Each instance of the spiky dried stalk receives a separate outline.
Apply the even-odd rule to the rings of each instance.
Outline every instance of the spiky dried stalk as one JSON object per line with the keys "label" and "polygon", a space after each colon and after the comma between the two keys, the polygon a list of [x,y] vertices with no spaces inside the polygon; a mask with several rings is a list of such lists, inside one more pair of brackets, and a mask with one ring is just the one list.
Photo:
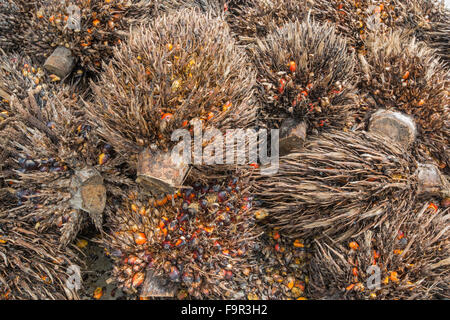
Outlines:
{"label": "spiky dried stalk", "polygon": [[309,292],[310,298],[321,299],[325,297],[332,297],[336,299],[422,299],[449,298],[450,253],[449,210],[439,209],[434,204],[420,202],[414,206],[412,210],[396,212],[380,225],[346,241],[340,242],[334,242],[329,239],[315,240],[315,251],[309,267],[310,281]]}
{"label": "spiky dried stalk", "polygon": [[424,42],[429,46],[436,49],[444,64],[448,64],[448,36],[449,22],[449,12],[440,0],[397,0],[389,1],[367,0],[350,1],[326,0],[313,0],[307,2],[310,6],[312,16],[320,21],[328,21],[334,24],[341,35],[343,35],[348,38],[350,44],[362,52],[365,50],[365,40],[368,33],[374,32],[383,33],[398,29],[404,29],[406,33]]}
{"label": "spiky dried stalk", "polygon": [[255,198],[262,201],[261,206],[268,211],[268,224],[279,229],[280,233],[291,237],[314,236],[328,236],[340,239],[345,239],[378,225],[396,212],[407,212],[416,197],[416,178],[414,174],[417,166],[416,161],[398,145],[386,142],[383,138],[364,132],[356,133],[333,132],[325,133],[306,142],[304,148],[299,151],[280,158],[279,170],[275,175],[256,177],[253,192]]}
{"label": "spiky dried stalk", "polygon": [[281,119],[294,118],[305,122],[309,125],[308,132],[329,128],[343,128],[353,122],[348,117],[348,108],[356,103],[356,94],[354,86],[355,78],[354,70],[356,61],[354,55],[350,53],[345,40],[336,34],[334,28],[327,24],[320,24],[308,19],[303,22],[296,21],[285,25],[272,33],[249,49],[252,60],[256,67],[258,74],[259,95],[262,106],[261,120],[265,125],[278,127]]}
{"label": "spiky dried stalk", "polygon": [[450,166],[450,161],[448,147],[450,143],[450,122],[449,107],[450,97],[448,92],[449,84],[449,74],[434,56],[433,51],[427,48],[424,44],[410,38],[400,31],[396,31],[381,35],[377,33],[370,34],[366,40],[367,53],[365,57],[361,57],[364,73],[361,85],[361,92],[369,97],[369,108],[377,108],[381,106],[386,109],[395,109],[413,116],[419,130],[418,142],[421,154],[430,154],[439,161],[441,167],[448,171]]}
{"label": "spiky dried stalk", "polygon": [[167,151],[175,144],[171,140],[171,134],[176,129],[189,129],[192,119],[202,120],[206,127],[213,127],[222,131],[229,128],[245,128],[254,122],[256,109],[253,99],[254,72],[248,65],[243,52],[236,47],[225,22],[217,18],[212,18],[193,9],[185,9],[158,18],[146,28],[138,28],[131,32],[128,42],[115,50],[115,57],[105,69],[98,84],[93,84],[94,101],[86,106],[93,125],[98,126],[98,132],[119,153],[127,156],[132,169],[136,167],[137,154],[145,148],[154,145],[158,150]]}

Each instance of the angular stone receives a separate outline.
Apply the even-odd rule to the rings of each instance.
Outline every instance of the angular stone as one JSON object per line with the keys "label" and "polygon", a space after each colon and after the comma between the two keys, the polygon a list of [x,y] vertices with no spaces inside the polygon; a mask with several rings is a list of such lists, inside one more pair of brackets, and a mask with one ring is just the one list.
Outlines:
{"label": "angular stone", "polygon": [[433,164],[419,164],[418,168],[417,168],[416,172],[418,183],[418,194],[422,196],[441,196],[445,188],[446,181],[443,180],[446,179],[442,176],[437,166]]}
{"label": "angular stone", "polygon": [[71,182],[71,191],[72,195],[71,202],[71,206],[75,209],[83,210],[89,213],[97,228],[101,229],[102,221],[102,216],[106,203],[106,189],[103,183],[103,179],[99,172],[93,168],[87,167],[83,169],[75,172]]}
{"label": "angular stone", "polygon": [[173,283],[160,277],[155,276],[153,272],[149,270],[146,275],[145,280],[143,284],[140,296],[144,298],[153,297],[174,297],[176,293],[177,286]]}
{"label": "angular stone", "polygon": [[56,75],[62,79],[69,75],[73,69],[75,65],[75,59],[72,55],[71,50],[61,46],[56,48],[52,54],[48,57],[44,64],[44,68],[50,73]]}
{"label": "angular stone", "polygon": [[306,134],[307,126],[305,122],[298,122],[292,119],[287,119],[281,124],[280,133],[281,137],[279,143],[279,155],[281,156],[286,155],[292,152],[293,150],[301,148],[306,140]]}
{"label": "angular stone", "polygon": [[147,148],[140,153],[138,157],[137,176],[136,182],[153,194],[168,193],[174,193],[183,183],[189,171],[189,164],[185,163],[182,157],[173,158],[171,152],[163,153],[158,151],[154,152]]}
{"label": "angular stone", "polygon": [[411,117],[403,113],[386,110],[379,110],[373,114],[370,120],[369,127],[369,132],[373,132],[383,136],[407,148],[415,141],[417,133],[415,122]]}

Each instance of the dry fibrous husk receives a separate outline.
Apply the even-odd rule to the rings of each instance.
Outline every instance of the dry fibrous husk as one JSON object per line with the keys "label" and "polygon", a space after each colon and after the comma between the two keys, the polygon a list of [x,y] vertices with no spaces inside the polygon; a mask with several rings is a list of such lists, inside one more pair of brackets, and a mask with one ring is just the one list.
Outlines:
{"label": "dry fibrous husk", "polygon": [[336,34],[334,28],[327,24],[320,24],[309,19],[303,22],[298,21],[289,23],[278,29],[249,49],[252,60],[258,73],[259,97],[262,105],[261,122],[271,128],[278,127],[281,121],[286,118],[293,118],[299,121],[305,121],[308,125],[308,132],[332,128],[342,129],[355,121],[349,118],[348,109],[356,104],[355,75],[354,70],[356,62],[354,54],[350,53],[345,40]]}
{"label": "dry fibrous husk", "polygon": [[278,229],[280,233],[290,237],[328,236],[343,240],[378,225],[398,212],[407,212],[417,197],[417,179],[415,173],[418,165],[415,159],[400,146],[381,137],[364,132],[330,132],[309,139],[301,150],[280,158],[279,169],[275,175],[255,177],[252,193],[261,203],[260,207],[256,206],[254,210],[264,209],[268,211],[267,224]]}
{"label": "dry fibrous husk", "polygon": [[[379,108],[397,110],[412,116],[418,127],[418,153],[426,156],[430,155],[438,161],[441,167],[448,171],[450,164],[448,149],[450,141],[449,86],[449,74],[434,56],[433,52],[422,43],[408,37],[400,31],[396,31],[382,35],[377,33],[370,34],[366,41],[367,53],[364,57],[360,56],[363,73],[361,84],[361,93],[366,95],[369,108]],[[368,111],[364,108],[361,108],[355,113]]]}
{"label": "dry fibrous husk", "polygon": [[180,11],[161,16],[146,28],[138,28],[132,31],[128,43],[117,48],[113,60],[106,66],[98,84],[93,84],[94,100],[86,106],[92,124],[98,127],[98,132],[119,154],[126,155],[131,168],[136,169],[137,155],[146,148],[150,148],[154,151],[167,152],[176,144],[170,138],[175,129],[192,129],[193,120],[201,121],[204,127],[216,128],[222,132],[230,128],[245,128],[251,125],[255,120],[256,107],[253,100],[254,73],[248,65],[243,52],[236,47],[225,22],[218,18],[213,18],[194,9],[185,9]]}
{"label": "dry fibrous husk", "polygon": [[450,273],[449,210],[439,208],[434,203],[420,202],[410,210],[396,213],[377,227],[366,231],[359,235],[345,241],[337,242],[327,239],[316,240],[314,244],[315,250],[309,268],[310,282],[308,293],[311,298],[318,299],[329,297],[336,299],[422,299],[449,298],[449,277]]}
{"label": "dry fibrous husk", "polygon": [[[23,219],[26,212],[17,207],[17,199],[11,185],[5,182],[5,178],[2,165],[0,169],[0,300],[17,299],[73,299],[77,298],[76,292],[68,287],[66,283],[69,276],[66,272],[68,267],[73,264],[81,265],[82,264],[72,247],[68,247],[63,250],[58,248],[59,240],[59,235],[53,231],[41,233],[36,230],[35,224]],[[0,150],[9,145],[6,140],[8,129],[0,130],[2,146]]]}

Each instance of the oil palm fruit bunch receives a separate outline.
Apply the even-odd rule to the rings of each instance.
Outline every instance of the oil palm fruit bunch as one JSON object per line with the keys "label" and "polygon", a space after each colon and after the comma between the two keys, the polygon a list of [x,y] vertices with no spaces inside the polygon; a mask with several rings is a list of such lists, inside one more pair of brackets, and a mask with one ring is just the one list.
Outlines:
{"label": "oil palm fruit bunch", "polygon": [[94,0],[80,0],[73,2],[66,0],[50,0],[35,6],[31,11],[31,16],[27,22],[28,26],[27,30],[33,30],[25,34],[22,48],[26,54],[38,59],[42,62],[52,53],[57,46],[62,46],[71,50],[72,54],[86,70],[98,71],[103,59],[108,59],[112,53],[112,47],[121,42],[131,26],[147,22],[156,12],[156,1]]}
{"label": "oil palm fruit bunch", "polygon": [[309,280],[306,267],[310,258],[310,243],[301,239],[290,239],[281,235],[277,230],[267,229],[259,239],[251,258],[251,268],[246,268],[242,270],[242,274],[249,278],[247,286],[236,299],[263,300],[305,300],[306,290]]}
{"label": "oil palm fruit bunch", "polygon": [[304,20],[310,15],[317,21],[330,23],[335,27],[338,34],[345,37],[351,47],[360,48],[362,47],[366,31],[372,29],[386,29],[386,26],[391,24],[392,18],[391,7],[385,5],[386,1],[368,0],[361,0],[355,1],[351,0],[303,0],[305,1],[291,0],[284,1],[278,0],[251,0],[242,5],[237,7],[227,19],[233,31],[242,43],[246,44],[255,42],[257,38],[263,38],[288,22],[293,22],[297,19]]}
{"label": "oil palm fruit bunch", "polygon": [[55,86],[51,84],[51,79],[43,69],[35,66],[29,57],[17,54],[7,54],[2,50],[0,50],[0,130],[3,130],[3,136],[5,140],[2,144],[2,156],[3,179],[10,173],[11,166],[14,162],[9,154],[12,149],[11,143],[15,134],[13,129],[9,125],[16,120],[12,105],[12,100],[15,98],[21,100],[28,98],[31,91],[34,91],[39,103],[41,103],[47,91]]}
{"label": "oil palm fruit bunch", "polygon": [[345,39],[337,35],[334,28],[327,24],[320,24],[308,19],[303,22],[296,21],[285,25],[270,34],[249,50],[258,74],[258,84],[262,108],[261,119],[263,123],[273,128],[278,127],[283,119],[292,118],[306,122],[308,126],[308,132],[334,128],[343,128],[350,125],[354,121],[348,118],[348,109],[356,103],[356,96],[354,86],[354,76],[355,58],[354,54],[349,52]]}
{"label": "oil palm fruit bunch", "polygon": [[307,10],[307,1],[289,0],[282,1],[280,0],[250,0],[243,3],[238,3],[230,10],[230,14],[227,16],[227,20],[233,33],[237,38],[240,44],[247,44],[254,43],[258,38],[262,39],[286,23],[295,21],[295,19],[301,19]]}
{"label": "oil palm fruit bunch", "polygon": [[0,3],[0,49],[7,51],[14,51],[20,49],[24,41],[24,36],[30,31],[27,23],[32,16],[32,12],[39,6],[43,4],[44,0],[33,1],[11,0],[2,0]]}
{"label": "oil palm fruit bunch", "polygon": [[434,48],[442,59],[443,63],[448,64],[449,59],[448,48],[449,12],[444,6],[441,1],[433,0],[409,0],[403,1],[393,0],[389,1],[367,0],[350,1],[326,0],[315,0],[313,1],[307,1],[313,17],[320,21],[328,21],[334,24],[338,30],[340,34],[345,35],[352,46],[364,52],[365,48],[365,40],[368,32],[388,32],[398,28],[404,29],[410,35],[414,36],[418,39],[427,43],[430,47]]}
{"label": "oil palm fruit bunch", "polygon": [[395,25],[407,29],[412,30],[412,34],[418,39],[425,42],[428,46],[436,50],[443,63],[448,66],[450,60],[449,49],[450,11],[445,6],[442,1],[434,0],[408,0],[406,1],[391,1],[393,6],[398,8],[394,17]]}
{"label": "oil palm fruit bunch", "polygon": [[380,32],[386,31],[390,27],[392,27],[400,8],[390,1],[366,0],[356,0],[358,1],[348,0],[341,1],[335,0],[315,0],[310,2],[311,15],[316,19],[320,21],[328,21],[335,26],[339,34],[345,36],[351,46],[357,49],[363,49],[364,45],[364,40],[368,31],[378,30]]}
{"label": "oil palm fruit bunch", "polygon": [[74,263],[81,264],[74,250],[68,247],[63,250],[58,247],[59,241],[57,232],[51,231],[40,233],[34,228],[34,224],[26,222],[26,217],[22,215],[20,209],[16,208],[14,212],[0,210],[0,300],[17,299],[73,299],[77,298],[76,292],[67,287],[66,282],[69,276],[65,271]]}
{"label": "oil palm fruit bunch", "polygon": [[155,295],[148,283],[157,278],[160,283],[164,283],[166,289],[173,287],[173,294],[180,298],[229,298],[247,284],[247,279],[240,272],[251,265],[248,260],[259,234],[258,229],[254,223],[254,219],[249,211],[252,199],[246,196],[245,182],[238,178],[218,180],[212,179],[207,183],[187,181],[191,187],[179,190],[176,194],[154,198],[144,195],[135,188],[130,188],[116,214],[109,216],[110,235],[105,239],[105,246],[115,261],[113,273],[120,286],[130,292],[137,292],[142,296]]}
{"label": "oil palm fruit bunch", "polygon": [[38,232],[35,228],[35,224],[30,221],[27,216],[27,211],[23,210],[18,203],[14,185],[6,180],[11,177],[8,173],[11,169],[8,149],[12,142],[10,127],[0,129],[0,158],[1,162],[0,169],[0,300],[19,299],[72,299],[77,298],[76,292],[67,287],[66,283],[68,276],[66,272],[69,266],[73,264],[81,265],[82,263],[72,248],[68,247],[63,250],[58,248],[59,240],[59,235],[53,230],[43,233]]}
{"label": "oil palm fruit bunch", "polygon": [[28,90],[33,89],[51,80],[42,68],[40,68],[34,65],[29,57],[17,54],[7,54],[2,50],[0,50],[0,121],[5,120],[11,116],[10,104],[11,96],[13,95],[20,99],[26,98],[28,94]]}
{"label": "oil palm fruit bunch", "polygon": [[198,120],[206,127],[213,127],[222,131],[229,128],[246,128],[255,120],[255,105],[253,100],[254,72],[248,65],[244,53],[235,46],[226,23],[218,18],[213,18],[194,9],[184,9],[156,18],[147,28],[138,28],[132,31],[127,43],[116,48],[114,57],[101,74],[99,82],[92,85],[94,100],[86,106],[92,124],[98,127],[99,134],[120,154],[126,155],[131,168],[136,168],[137,155],[147,147],[166,152],[175,144],[171,140],[171,134],[176,129],[186,129],[191,130],[193,121]]}
{"label": "oil palm fruit bunch", "polygon": [[344,240],[363,231],[376,226],[398,212],[408,212],[412,204],[418,197],[431,198],[447,198],[450,190],[445,178],[439,172],[438,168],[434,167],[438,182],[433,192],[424,192],[428,182],[423,183],[428,166],[419,165],[415,159],[398,144],[386,141],[383,137],[365,132],[347,132],[338,131],[322,134],[307,141],[300,151],[281,157],[277,175],[255,177],[252,193],[257,201],[261,202],[259,206],[254,206],[255,214],[263,217],[266,224],[277,229],[281,234],[292,238],[329,236],[334,239]]}
{"label": "oil palm fruit bunch", "polygon": [[31,223],[35,224],[35,231],[44,232],[54,228],[60,235],[60,243],[63,247],[73,240],[86,221],[88,213],[97,228],[101,229],[103,212],[106,200],[106,189],[103,182],[105,179],[111,182],[110,193],[115,194],[115,182],[126,181],[125,177],[120,176],[113,170],[114,164],[113,151],[110,146],[97,140],[85,119],[79,104],[80,97],[75,94],[72,87],[67,86],[54,90],[41,86],[30,90],[25,100],[13,96],[10,104],[11,112],[14,116],[8,127],[7,133],[11,141],[8,148],[10,166],[6,182],[11,184],[17,198],[17,205]]}
{"label": "oil palm fruit bunch", "polygon": [[322,298],[326,296],[336,299],[420,299],[449,298],[449,292],[448,287],[450,270],[449,257],[450,250],[449,215],[449,209],[444,209],[431,202],[420,202],[411,210],[398,212],[374,229],[369,229],[360,234],[345,241],[335,242],[329,239],[316,240],[314,244],[315,250],[309,268],[310,282],[308,295],[312,298]]}
{"label": "oil palm fruit bunch", "polygon": [[366,95],[366,102],[369,108],[380,108],[397,110],[412,116],[418,127],[418,150],[420,154],[431,155],[447,173],[450,166],[450,153],[448,149],[450,141],[449,91],[449,81],[448,72],[435,57],[432,50],[428,49],[423,43],[417,42],[414,38],[410,39],[399,30],[381,35],[377,33],[370,34],[366,40],[367,54],[364,56],[360,55],[363,73],[361,84],[361,93]]}

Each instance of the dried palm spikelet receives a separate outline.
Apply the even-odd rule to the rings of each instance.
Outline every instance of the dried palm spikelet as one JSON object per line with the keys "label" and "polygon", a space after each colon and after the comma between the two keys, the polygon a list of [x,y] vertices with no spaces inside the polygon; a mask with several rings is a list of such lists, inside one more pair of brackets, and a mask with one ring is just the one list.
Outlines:
{"label": "dried palm spikelet", "polygon": [[114,274],[121,287],[128,291],[138,291],[142,297],[149,293],[143,284],[153,275],[166,283],[166,288],[174,287],[172,292],[181,298],[230,298],[244,287],[248,280],[241,271],[251,266],[248,260],[255,242],[259,236],[259,232],[249,211],[251,199],[246,196],[245,181],[230,177],[222,180],[211,179],[207,184],[189,181],[193,187],[179,190],[176,194],[157,198],[146,197],[135,188],[131,188],[117,212],[109,216],[110,235],[106,238],[105,245],[115,261]]}
{"label": "dried palm spikelet", "polygon": [[303,22],[288,23],[272,33],[249,49],[252,60],[258,73],[258,83],[262,109],[261,119],[263,123],[277,127],[283,118],[293,118],[304,121],[309,125],[308,131],[332,128],[343,128],[350,125],[353,120],[348,118],[348,109],[356,103],[356,96],[354,86],[355,79],[354,75],[355,59],[354,55],[350,53],[345,40],[337,35],[333,27],[327,24],[320,24],[308,19]]}
{"label": "dried palm spikelet", "polygon": [[450,251],[449,210],[440,209],[435,204],[422,202],[417,204],[413,210],[396,213],[389,219],[376,228],[368,230],[357,236],[342,242],[334,242],[329,239],[315,240],[315,252],[311,261],[309,271],[310,279],[309,294],[311,298],[321,299],[325,296],[341,299],[423,299],[446,298],[450,296],[448,287],[450,271],[449,257]]}
{"label": "dried palm spikelet", "polygon": [[112,47],[124,40],[130,26],[148,22],[157,12],[157,2],[148,0],[135,0],[131,1],[123,0],[106,1],[102,0],[79,0],[74,2],[67,0],[51,0],[32,11],[32,16],[27,23],[30,27],[26,30],[33,30],[24,35],[23,46],[24,53],[36,58],[43,62],[45,58],[49,56],[57,46],[63,46],[69,48],[82,66],[87,70],[98,71],[103,60],[107,60],[112,55]]}
{"label": "dried palm spikelet", "polygon": [[[423,43],[418,42],[414,39],[409,39],[400,30],[383,35],[375,33],[369,35],[366,42],[367,52],[365,57],[361,56],[363,75],[361,83],[361,93],[366,95],[369,108],[375,108],[394,109],[412,115],[419,129],[418,143],[420,153],[434,157],[446,171],[450,169],[449,149],[450,139],[449,91],[449,74],[434,56],[432,50],[428,49]],[[364,107],[359,110],[365,112]]]}
{"label": "dried palm spikelet", "polygon": [[222,20],[205,15],[194,9],[185,9],[158,18],[146,28],[138,28],[131,32],[127,43],[117,48],[113,59],[105,68],[98,83],[92,85],[95,100],[86,106],[92,124],[98,127],[99,134],[121,154],[127,154],[131,167],[136,168],[136,155],[144,148],[152,145],[165,152],[174,145],[170,138],[174,129],[192,129],[191,120],[200,120],[206,126],[224,130],[230,128],[246,128],[254,121],[256,108],[253,99],[254,73],[246,61],[245,54],[235,47],[227,26]]}
{"label": "dried palm spikelet", "polygon": [[255,214],[267,212],[266,224],[276,228],[282,234],[292,238],[303,237],[327,236],[342,240],[378,225],[396,212],[405,212],[409,210],[412,202],[416,197],[417,181],[415,174],[417,163],[403,148],[382,138],[365,132],[349,133],[336,131],[317,136],[306,142],[303,148],[299,151],[280,158],[279,169],[277,173],[271,176],[257,176],[254,181],[252,193],[257,200],[261,201],[260,206],[255,206]]}
{"label": "dried palm spikelet", "polygon": [[[44,232],[56,228],[61,237],[61,245],[67,245],[77,234],[86,221],[87,211],[98,229],[102,227],[102,212],[105,206],[106,191],[113,195],[121,192],[116,189],[122,183],[127,183],[127,178],[116,173],[114,152],[110,146],[98,140],[85,120],[83,111],[79,105],[79,97],[75,95],[72,87],[67,86],[56,90],[31,90],[26,99],[20,100],[13,96],[11,104],[11,110],[14,116],[7,133],[12,141],[8,151],[13,162],[6,180],[15,191],[19,207],[25,218],[35,224],[36,231]],[[105,189],[103,181],[108,181],[108,189]]]}
{"label": "dried palm spikelet", "polygon": [[55,231],[40,233],[35,229],[33,224],[26,222],[16,216],[22,214],[19,208],[14,212],[0,211],[0,300],[15,299],[74,299],[78,297],[76,292],[67,287],[66,282],[69,277],[67,271],[68,267],[74,264],[81,265],[81,262],[73,249],[68,247],[63,250],[58,248],[59,236]]}
{"label": "dried palm spikelet", "polygon": [[421,40],[425,40],[431,47],[435,46],[445,50],[447,44],[442,43],[438,40],[433,40],[433,36],[441,37],[445,37],[444,31],[448,22],[448,12],[440,2],[435,0],[408,0],[404,1],[392,0],[387,1],[371,0],[360,0],[356,1],[350,0],[313,0],[309,2],[312,16],[320,21],[329,21],[335,25],[339,33],[346,36],[350,44],[356,48],[364,51],[365,44],[364,43],[368,32],[386,32],[391,31],[397,28],[404,28],[409,34],[414,35]]}
{"label": "dried palm spikelet", "polygon": [[231,30],[238,40],[239,44],[247,44],[254,43],[257,38],[263,38],[288,22],[293,22],[298,19],[302,18],[307,11],[306,1],[290,0],[250,0],[236,5],[230,12],[226,18]]}

